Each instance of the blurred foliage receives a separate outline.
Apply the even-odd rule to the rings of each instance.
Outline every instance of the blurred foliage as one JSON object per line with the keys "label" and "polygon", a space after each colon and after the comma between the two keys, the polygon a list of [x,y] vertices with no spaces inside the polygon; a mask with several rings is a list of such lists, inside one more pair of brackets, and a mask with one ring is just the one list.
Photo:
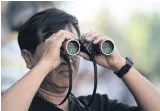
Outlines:
{"label": "blurred foliage", "polygon": [[129,50],[125,50],[124,47],[129,47],[129,45],[128,45],[126,40],[123,38],[122,29],[116,21],[109,13],[107,10],[108,9],[103,8],[105,9],[101,9],[101,11],[100,11],[95,19],[95,22],[94,22],[96,26],[97,30],[96,28],[96,31],[104,34],[108,36],[113,38],[115,43],[116,43],[116,45],[120,51],[122,55],[128,52],[125,52]]}
{"label": "blurred foliage", "polygon": [[135,12],[137,13],[133,13],[130,19],[129,24],[125,27],[124,32],[124,37],[127,39],[130,44],[131,50],[132,50],[132,54],[137,65],[136,66],[145,74],[149,74],[148,77],[153,76],[159,75],[158,72],[160,72],[160,69],[158,68],[159,60],[160,60],[158,56],[160,53],[160,52],[158,49],[158,47],[160,47],[159,41],[160,43],[160,38],[158,37],[160,34],[160,15],[156,13],[150,14],[152,13],[145,13]]}
{"label": "blurred foliage", "polygon": [[125,55],[132,57],[135,62],[136,68],[144,75],[148,78],[153,79],[160,75],[159,73],[160,71],[159,64],[160,66],[160,57],[159,59],[160,51],[159,52],[160,43],[159,45],[160,39],[160,14],[156,13],[146,13],[138,12],[132,13],[126,25],[122,26],[117,23],[112,16],[108,13],[107,9],[101,9],[101,10],[95,19],[95,23],[98,31],[103,33],[113,38],[121,54],[127,56]]}

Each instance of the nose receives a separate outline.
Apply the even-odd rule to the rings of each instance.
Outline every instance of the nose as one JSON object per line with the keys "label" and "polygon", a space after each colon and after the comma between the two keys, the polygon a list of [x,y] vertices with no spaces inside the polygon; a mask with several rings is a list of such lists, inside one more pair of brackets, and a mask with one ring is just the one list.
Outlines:
{"label": "nose", "polygon": [[[63,64],[67,65],[68,64],[66,60],[62,57],[61,58],[61,64]],[[74,60],[73,61],[73,57],[69,57],[70,63],[73,64]]]}

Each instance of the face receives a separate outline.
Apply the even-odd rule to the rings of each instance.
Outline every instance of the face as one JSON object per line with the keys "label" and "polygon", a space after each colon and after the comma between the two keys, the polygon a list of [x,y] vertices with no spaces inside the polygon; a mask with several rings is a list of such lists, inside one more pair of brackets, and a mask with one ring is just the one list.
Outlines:
{"label": "face", "polygon": [[[54,70],[51,71],[45,78],[41,86],[41,87],[45,88],[48,87],[52,87],[64,89],[68,88],[69,84],[69,72],[67,63],[63,58],[62,56],[61,58],[61,62],[59,66]],[[73,81],[75,80],[78,70],[80,59],[81,58],[77,55],[78,56],[71,56],[69,57],[70,59],[71,64],[72,68],[72,73],[73,71],[72,77]],[[32,65],[32,67],[37,64],[37,63],[40,59],[41,55],[40,54],[42,48],[37,48],[35,53],[30,59],[31,61],[30,65]],[[78,40],[78,35],[76,30],[75,29],[72,25],[67,25],[65,28],[65,30],[67,30],[71,32],[75,35],[76,35],[76,36]]]}

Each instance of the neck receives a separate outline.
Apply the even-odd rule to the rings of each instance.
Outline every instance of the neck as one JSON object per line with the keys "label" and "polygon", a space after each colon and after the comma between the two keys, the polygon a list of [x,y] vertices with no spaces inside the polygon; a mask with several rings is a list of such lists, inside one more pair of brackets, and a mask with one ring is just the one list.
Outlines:
{"label": "neck", "polygon": [[[60,88],[54,85],[42,84],[38,91],[39,94],[52,103],[57,105],[58,104],[64,99],[67,93],[67,89],[69,88]],[[65,111],[68,110],[68,100],[66,100],[62,105],[56,106],[59,108]]]}

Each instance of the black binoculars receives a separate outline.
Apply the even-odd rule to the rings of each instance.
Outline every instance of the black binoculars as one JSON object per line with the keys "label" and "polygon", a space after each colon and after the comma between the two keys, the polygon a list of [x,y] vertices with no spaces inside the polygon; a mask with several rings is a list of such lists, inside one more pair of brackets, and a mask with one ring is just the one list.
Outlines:
{"label": "black binoculars", "polygon": [[[69,72],[69,87],[68,92],[65,98],[64,99],[59,105],[63,104],[67,99],[69,97],[70,93],[74,99],[78,102],[77,103],[83,107],[89,107],[91,104],[95,96],[97,87],[97,67],[96,62],[94,56],[97,55],[103,54],[104,55],[108,55],[112,54],[112,53],[114,50],[114,43],[110,40],[103,40],[99,42],[96,44],[93,43],[93,40],[92,42],[88,42],[84,40],[84,36],[83,35],[77,40],[67,40],[62,43],[61,50],[61,56],[63,56],[66,60],[68,64]],[[94,69],[94,87],[93,92],[91,98],[88,103],[89,104],[85,105],[78,100],[73,94],[71,94],[72,86],[72,70],[70,61],[68,57],[69,56],[73,56],[78,54],[79,52],[83,52],[87,54],[90,58],[90,59],[93,63]]]}
{"label": "black binoculars", "polygon": [[94,55],[100,55],[98,54],[108,55],[112,54],[112,53],[114,49],[114,43],[110,40],[105,40],[101,41],[97,44],[93,44],[92,42],[87,42],[82,39],[78,39],[80,40],[68,40],[63,43],[61,48],[63,52],[69,56],[76,55],[81,51],[82,52],[86,53],[87,50],[87,53],[90,53]]}

